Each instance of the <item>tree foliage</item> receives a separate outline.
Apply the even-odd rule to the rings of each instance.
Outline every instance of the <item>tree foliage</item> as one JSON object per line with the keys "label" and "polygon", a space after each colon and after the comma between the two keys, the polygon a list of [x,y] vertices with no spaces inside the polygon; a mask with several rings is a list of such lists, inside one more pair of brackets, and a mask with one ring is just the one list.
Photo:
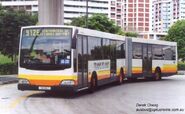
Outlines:
{"label": "tree foliage", "polygon": [[180,60],[181,58],[184,62],[185,58],[185,20],[180,20],[178,21],[174,24],[172,25],[168,31],[168,35],[164,38],[166,39],[164,40],[171,41],[177,42],[178,50],[178,56]]}
{"label": "tree foliage", "polygon": [[12,9],[6,9],[1,6],[0,7],[0,52],[5,55],[9,57],[13,58],[18,54],[19,40],[20,30],[22,26],[35,25],[37,21],[37,17],[27,13],[24,11],[16,11]]}
{"label": "tree foliage", "polygon": [[125,36],[132,37],[137,37],[138,35],[138,33],[132,32],[127,32],[126,31]]}
{"label": "tree foliage", "polygon": [[[102,14],[94,14],[88,18],[88,28],[91,29],[97,30],[105,32],[113,33],[115,34],[124,35],[124,33],[120,27],[116,25],[115,24],[112,20],[109,19],[106,15]],[[85,16],[81,16],[81,17],[74,18],[70,24],[71,25],[85,28],[86,26],[85,22],[86,18]]]}

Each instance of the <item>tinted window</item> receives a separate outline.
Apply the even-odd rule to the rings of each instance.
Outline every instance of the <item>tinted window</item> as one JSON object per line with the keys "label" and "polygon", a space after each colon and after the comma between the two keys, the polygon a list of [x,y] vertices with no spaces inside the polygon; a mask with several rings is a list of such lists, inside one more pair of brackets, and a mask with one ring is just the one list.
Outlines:
{"label": "tinted window", "polygon": [[173,52],[171,48],[171,46],[163,46],[163,50],[164,60],[172,60],[173,58]]}
{"label": "tinted window", "polygon": [[118,59],[121,58],[125,58],[125,43],[121,41],[117,41],[116,50],[116,54]]}
{"label": "tinted window", "polygon": [[116,49],[117,41],[111,40],[110,43],[110,53],[111,67],[111,72],[114,73],[116,72],[115,68],[116,70]]}
{"label": "tinted window", "polygon": [[115,59],[116,57],[116,46],[117,42],[112,40],[110,42],[110,59]]}
{"label": "tinted window", "polygon": [[133,49],[133,59],[141,59],[142,57],[142,45],[139,43],[133,43],[132,49],[133,47],[132,51]]}
{"label": "tinted window", "polygon": [[99,38],[92,37],[88,37],[88,52],[90,55],[89,59],[93,60],[97,60],[102,59],[102,55],[101,44],[101,39]]}
{"label": "tinted window", "polygon": [[176,60],[176,47],[175,46],[171,46],[172,53],[173,55],[172,56],[172,60]]}
{"label": "tinted window", "polygon": [[103,59],[110,59],[110,40],[108,39],[103,39],[102,52],[103,52],[102,57],[103,55]]}
{"label": "tinted window", "polygon": [[162,46],[160,45],[152,45],[152,51],[153,57],[152,55],[153,59],[159,60],[163,60],[163,55]]}

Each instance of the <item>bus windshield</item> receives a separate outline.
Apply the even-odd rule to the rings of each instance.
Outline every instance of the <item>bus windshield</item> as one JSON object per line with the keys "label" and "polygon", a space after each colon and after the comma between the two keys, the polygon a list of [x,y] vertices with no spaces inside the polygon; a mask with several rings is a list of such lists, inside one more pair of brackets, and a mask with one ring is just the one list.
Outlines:
{"label": "bus windshield", "polygon": [[66,28],[31,28],[27,29],[23,29],[22,34],[21,46],[20,55],[20,66],[25,68],[37,70],[59,70],[69,68],[71,67],[71,45],[72,29]]}

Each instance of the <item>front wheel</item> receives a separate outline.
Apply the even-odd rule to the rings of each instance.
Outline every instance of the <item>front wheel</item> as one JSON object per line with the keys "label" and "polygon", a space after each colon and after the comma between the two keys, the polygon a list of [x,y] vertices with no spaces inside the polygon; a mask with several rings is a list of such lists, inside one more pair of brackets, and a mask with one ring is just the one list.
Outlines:
{"label": "front wheel", "polygon": [[96,90],[97,84],[97,80],[95,76],[92,76],[90,84],[90,90],[89,88],[90,92],[91,93],[92,93]]}

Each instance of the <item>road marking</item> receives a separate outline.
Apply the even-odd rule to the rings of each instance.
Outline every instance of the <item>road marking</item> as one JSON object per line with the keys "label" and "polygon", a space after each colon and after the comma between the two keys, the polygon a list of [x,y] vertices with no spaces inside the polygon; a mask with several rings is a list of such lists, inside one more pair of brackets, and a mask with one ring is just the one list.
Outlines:
{"label": "road marking", "polygon": [[10,103],[9,108],[12,109],[16,108],[18,104],[19,104],[26,99],[31,95],[35,93],[33,91],[33,93],[23,96],[19,97]]}
{"label": "road marking", "polygon": [[17,105],[21,103],[21,101],[25,100],[28,96],[22,96],[18,98],[12,102],[9,106],[10,109],[12,109],[16,107]]}

